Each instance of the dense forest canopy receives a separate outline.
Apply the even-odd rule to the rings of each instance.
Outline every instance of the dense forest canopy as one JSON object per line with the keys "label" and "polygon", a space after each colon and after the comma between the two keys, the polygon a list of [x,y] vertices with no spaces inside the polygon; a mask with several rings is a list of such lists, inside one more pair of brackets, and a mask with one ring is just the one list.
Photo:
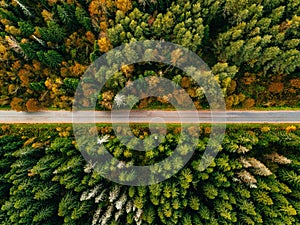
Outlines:
{"label": "dense forest canopy", "polygon": [[[94,168],[93,164],[85,161],[79,151],[70,125],[62,126],[53,125],[45,127],[39,125],[33,126],[2,125],[0,131],[0,225],[23,224],[29,225],[90,224],[107,224],[112,225],[135,224],[173,224],[192,225],[245,224],[286,225],[299,224],[300,218],[300,130],[295,126],[288,125],[274,126],[229,126],[222,146],[217,147],[220,152],[212,164],[203,171],[198,167],[211,130],[210,126],[200,125],[201,133],[196,151],[191,161],[172,178],[154,185],[137,187],[120,185],[104,179]],[[155,148],[143,154],[138,154],[121,144],[115,136],[111,126],[101,125],[95,130],[101,138],[108,136],[104,143],[105,147],[117,158],[125,162],[131,162],[145,165],[170,155],[173,146],[177,144],[180,126],[170,126],[165,140]],[[149,135],[148,127],[132,126],[134,134],[141,138]],[[167,170],[173,167],[182,167],[179,159],[174,165],[165,165],[162,169]],[[121,179],[132,179],[133,174],[123,174]],[[191,127],[186,138],[195,134],[195,129]]]}
{"label": "dense forest canopy", "polygon": [[[151,1],[145,0],[134,1],[128,0],[43,0],[39,1],[19,0],[0,0],[0,69],[0,105],[9,106],[13,109],[35,111],[41,108],[49,108],[70,109],[78,82],[90,64],[99,57],[110,50],[125,43],[148,39],[172,42],[183,46],[198,54],[211,68],[225,95],[227,108],[237,107],[250,108],[254,106],[299,106],[300,99],[299,95],[300,83],[299,72],[300,59],[299,48],[300,0],[270,0],[266,1],[256,0],[197,0],[185,1],[155,0]],[[116,75],[117,81],[108,83],[105,90],[97,96],[99,109],[110,109],[116,88],[122,88],[136,77],[150,73],[158,75],[163,68],[157,67],[141,71],[139,65],[127,65]],[[171,70],[162,75],[181,84],[195,101],[198,108],[206,107],[201,95],[184,74]],[[141,106],[151,103],[151,99],[141,104]]]}
{"label": "dense forest canopy", "polygon": [[[143,40],[153,40],[178,44],[194,52],[207,63],[224,94],[227,109],[278,106],[300,107],[300,0],[115,0],[0,0],[0,107],[21,111],[36,111],[42,109],[72,109],[74,94],[87,68],[100,57],[121,45]],[[208,168],[202,168],[200,163],[212,130],[210,125],[199,125],[200,135],[199,140],[194,126],[190,127],[184,137],[187,142],[195,136],[198,141],[196,150],[188,164],[183,169],[183,163],[179,158],[173,163],[166,162],[161,168],[154,168],[159,172],[180,169],[173,177],[154,185],[133,187],[114,183],[100,175],[92,162],[87,162],[79,150],[71,125],[10,125],[0,124],[0,225],[18,224],[33,225],[75,225],[99,224],[104,225],[143,224],[191,225],[246,224],[300,225],[300,134],[299,125],[243,125],[229,126],[222,144],[213,143],[218,155]],[[157,63],[139,63],[123,66],[105,85],[101,92],[95,96],[98,110],[110,110],[119,91],[139,77],[150,77],[149,81],[155,89],[158,85],[157,77],[164,77],[181,86],[189,95],[198,109],[208,108],[207,102],[202,89],[180,69]],[[153,141],[144,141],[147,152],[137,152],[119,142],[111,125],[103,124],[87,131],[99,135],[99,143],[86,142],[86,150],[102,157],[104,147],[116,158],[122,162],[116,166],[123,167],[134,164],[144,166],[164,159],[171,155],[180,139],[181,126],[169,125],[164,141],[152,149]],[[168,102],[168,95],[161,98],[146,98],[135,104],[136,108],[156,107],[166,109],[174,107]],[[147,126],[131,124],[131,130],[135,136],[142,140],[152,134]],[[112,174],[125,181],[135,179],[135,173]],[[180,60],[181,54],[175,51],[170,54],[173,61]],[[97,90],[91,79],[84,90]],[[180,150],[182,155],[187,154],[189,147],[186,143]],[[92,93],[82,91],[87,96]],[[82,102],[87,107],[90,102]],[[94,153],[95,146],[99,149]]]}

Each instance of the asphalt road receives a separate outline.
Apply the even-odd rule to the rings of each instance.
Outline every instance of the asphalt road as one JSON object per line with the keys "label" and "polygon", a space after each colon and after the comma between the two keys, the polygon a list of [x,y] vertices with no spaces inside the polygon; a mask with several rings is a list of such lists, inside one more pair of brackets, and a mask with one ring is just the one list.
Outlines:
{"label": "asphalt road", "polygon": [[35,124],[39,123],[43,124],[56,123],[113,123],[117,124],[120,123],[197,123],[272,123],[300,123],[300,111],[237,111],[215,112],[211,113],[211,111],[131,111],[129,116],[122,111],[115,112],[113,117],[110,112],[96,111],[80,111],[73,113],[69,111],[47,111],[30,113],[28,112],[4,111],[0,111],[0,124],[22,123],[31,124]]}

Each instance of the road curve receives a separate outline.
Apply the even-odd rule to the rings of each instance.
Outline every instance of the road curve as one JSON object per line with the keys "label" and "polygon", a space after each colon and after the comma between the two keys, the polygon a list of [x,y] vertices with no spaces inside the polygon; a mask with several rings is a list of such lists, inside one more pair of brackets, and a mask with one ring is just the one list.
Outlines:
{"label": "road curve", "polygon": [[79,111],[73,114],[71,111],[46,111],[30,113],[28,112],[18,112],[10,110],[6,111],[2,111],[0,111],[0,124],[15,124],[19,123],[30,124],[40,124],[63,123],[113,123],[117,124],[120,123],[157,123],[161,122],[166,123],[229,123],[227,124],[236,123],[296,123],[300,124],[300,111],[237,111],[215,112],[213,114],[213,118],[211,111],[135,111],[131,111],[129,118],[122,110],[114,113],[113,120],[110,112],[98,111]]}

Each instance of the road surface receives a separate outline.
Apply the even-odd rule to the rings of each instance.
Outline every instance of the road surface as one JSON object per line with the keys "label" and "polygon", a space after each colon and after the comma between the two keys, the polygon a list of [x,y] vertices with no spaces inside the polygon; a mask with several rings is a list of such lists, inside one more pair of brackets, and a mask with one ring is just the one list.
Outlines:
{"label": "road surface", "polygon": [[117,124],[120,123],[161,123],[159,122],[168,123],[247,123],[300,123],[300,111],[237,111],[215,112],[213,114],[213,118],[210,111],[132,111],[129,117],[122,111],[116,112],[112,119],[111,112],[96,111],[98,112],[90,111],[82,111],[74,113],[67,111],[47,111],[31,113],[27,112],[19,112],[8,110],[10,111],[0,111],[0,124],[22,123],[31,124],[36,124],[40,123],[44,124],[55,123],[113,123]]}

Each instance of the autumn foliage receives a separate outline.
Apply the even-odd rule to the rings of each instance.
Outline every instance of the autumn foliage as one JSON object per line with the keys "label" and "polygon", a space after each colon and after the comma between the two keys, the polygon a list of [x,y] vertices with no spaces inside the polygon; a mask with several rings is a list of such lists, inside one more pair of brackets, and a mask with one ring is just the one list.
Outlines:
{"label": "autumn foliage", "polygon": [[[210,67],[226,98],[227,108],[241,108],[245,107],[286,105],[295,106],[299,105],[299,80],[298,76],[300,64],[299,39],[299,3],[287,1],[276,1],[270,5],[268,1],[238,1],[234,0],[222,1],[167,1],[97,0],[86,1],[72,0],[63,1],[51,0],[39,2],[26,0],[2,0],[0,6],[0,23],[1,27],[0,38],[0,93],[1,105],[5,106],[10,105],[19,110],[28,110],[26,104],[29,99],[37,99],[45,108],[49,107],[71,109],[75,88],[72,92],[62,81],[67,78],[80,80],[87,68],[98,58],[112,49],[126,43],[148,39],[171,42],[190,49],[203,59]],[[186,75],[174,68],[157,65],[151,68],[140,65],[124,65],[117,77],[118,81],[108,83],[103,92],[112,91],[114,96],[122,88],[140,76],[147,76],[149,71],[157,76],[163,76],[183,86],[199,109],[208,107],[200,87],[194,84]],[[102,98],[103,93],[98,93],[97,109],[110,109],[111,102]],[[170,54],[172,64],[179,62],[184,56],[181,51],[176,50]],[[106,102],[105,106],[100,102]]]}

